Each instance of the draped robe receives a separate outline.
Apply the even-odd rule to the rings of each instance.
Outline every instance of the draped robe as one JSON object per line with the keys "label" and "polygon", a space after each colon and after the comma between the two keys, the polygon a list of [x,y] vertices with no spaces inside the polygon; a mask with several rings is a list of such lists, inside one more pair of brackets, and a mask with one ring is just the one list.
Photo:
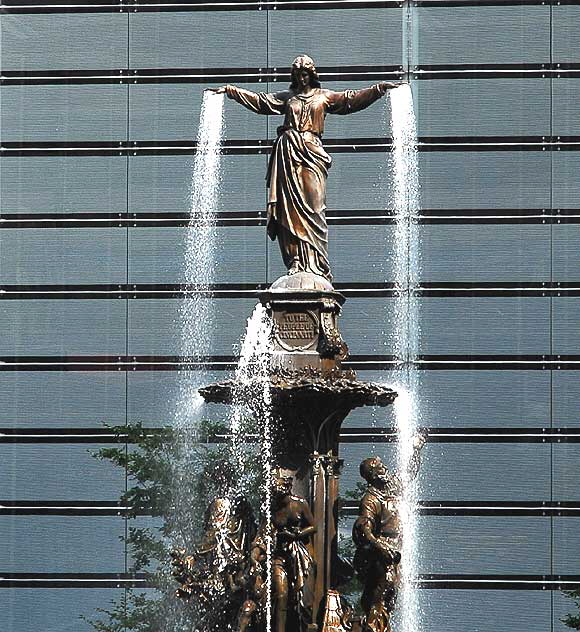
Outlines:
{"label": "draped robe", "polygon": [[285,115],[284,124],[278,128],[278,135],[271,153],[266,177],[268,189],[268,233],[271,239],[278,239],[284,263],[291,272],[306,271],[332,279],[328,257],[328,229],[325,215],[326,203],[326,181],[332,158],[324,150],[321,139],[324,131],[324,120],[327,113],[344,115],[359,111],[369,106],[384,94],[378,84],[368,88],[337,92],[316,87],[309,95],[296,94],[292,89],[275,93],[256,93],[233,86],[226,86],[227,96],[255,113],[267,115]]}

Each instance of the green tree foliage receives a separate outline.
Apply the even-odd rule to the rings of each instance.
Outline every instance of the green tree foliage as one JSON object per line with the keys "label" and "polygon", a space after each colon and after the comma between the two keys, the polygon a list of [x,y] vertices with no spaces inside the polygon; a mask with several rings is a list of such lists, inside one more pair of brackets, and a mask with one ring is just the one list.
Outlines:
{"label": "green tree foliage", "polygon": [[[128,589],[120,599],[112,602],[110,607],[97,610],[97,617],[83,617],[97,632],[119,632],[129,630],[140,632],[161,632],[170,614],[172,622],[181,621],[184,630],[193,631],[192,622],[196,617],[194,605],[181,603],[174,595],[177,585],[171,575],[170,553],[176,544],[189,548],[201,537],[205,510],[211,501],[233,483],[234,474],[229,464],[229,446],[225,443],[214,443],[211,438],[224,433],[224,427],[213,423],[202,422],[195,436],[184,436],[170,428],[157,429],[145,428],[140,424],[110,427],[117,437],[120,446],[104,448],[93,454],[96,458],[110,462],[126,470],[130,481],[128,489],[120,498],[121,505],[127,507],[126,515],[133,524],[129,526],[125,539],[130,554],[129,575],[144,579],[151,590]],[[250,502],[256,503],[259,496],[258,482],[254,487],[247,490]],[[249,450],[247,465],[252,466],[252,454]]]}
{"label": "green tree foliage", "polygon": [[[363,587],[355,573],[352,578],[345,584],[341,588],[341,593],[346,597],[357,614],[361,614],[360,603],[360,597],[362,593]],[[354,490],[349,490],[345,491],[339,503],[339,524],[347,521],[347,516],[343,508],[345,501],[354,501],[359,502],[366,490],[366,483],[358,482]],[[339,539],[338,548],[339,555],[345,560],[353,560],[356,548],[349,533]]]}
{"label": "green tree foliage", "polygon": [[568,597],[573,600],[576,610],[575,612],[567,615],[561,620],[566,626],[572,629],[576,630],[580,630],[580,590],[576,590],[572,591],[564,591],[564,594]]}
{"label": "green tree foliage", "polygon": [[[138,424],[110,427],[117,437],[119,446],[100,449],[93,456],[127,470],[129,482],[128,490],[119,498],[121,505],[127,507],[126,514],[130,522],[125,540],[129,553],[128,574],[145,580],[150,590],[127,589],[120,599],[111,602],[110,607],[98,609],[96,615],[81,617],[99,632],[163,632],[167,620],[172,622],[172,632],[197,632],[194,621],[199,621],[202,616],[191,603],[185,603],[175,597],[177,585],[172,576],[170,552],[177,544],[189,550],[202,534],[205,511],[211,501],[235,484],[239,474],[231,466],[231,448],[229,444],[215,441],[215,437],[227,435],[227,429],[222,425],[202,421],[195,436],[183,436],[172,428],[152,429]],[[261,468],[259,450],[247,446],[243,458],[247,475],[244,484],[244,493],[257,514],[260,500]],[[356,603],[362,586],[354,577],[341,591]],[[343,537],[339,543],[339,552],[346,559],[352,559],[354,548],[350,537]],[[356,490],[345,494],[345,498],[359,500],[365,487],[360,485]]]}

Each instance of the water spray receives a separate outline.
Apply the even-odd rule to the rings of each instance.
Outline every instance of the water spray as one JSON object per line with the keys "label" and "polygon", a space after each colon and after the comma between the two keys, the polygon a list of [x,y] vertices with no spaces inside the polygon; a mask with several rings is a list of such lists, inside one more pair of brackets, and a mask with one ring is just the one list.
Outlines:
{"label": "water spray", "polygon": [[420,616],[415,583],[416,579],[419,547],[416,521],[417,489],[408,475],[414,452],[413,443],[420,424],[419,383],[415,362],[419,351],[420,329],[417,290],[419,285],[420,263],[420,243],[417,225],[420,201],[419,194],[417,135],[411,88],[408,83],[390,91],[392,142],[392,151],[390,157],[393,186],[392,205],[395,215],[395,232],[393,266],[395,293],[395,324],[393,352],[396,362],[393,388],[399,392],[395,404],[395,414],[398,438],[398,467],[403,483],[400,511],[403,539],[399,612],[400,629],[406,632],[420,632]]}

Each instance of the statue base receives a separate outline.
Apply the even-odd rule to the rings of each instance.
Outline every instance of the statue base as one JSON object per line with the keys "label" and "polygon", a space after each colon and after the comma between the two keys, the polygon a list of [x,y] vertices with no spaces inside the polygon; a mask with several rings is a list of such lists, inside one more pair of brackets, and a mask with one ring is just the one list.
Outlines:
{"label": "statue base", "polygon": [[348,349],[339,332],[337,322],[341,307],[345,300],[344,296],[335,291],[331,283],[323,277],[305,272],[279,277],[268,290],[259,294],[259,298],[274,321],[274,335],[272,365],[272,369],[295,370],[307,367],[324,371],[340,368],[340,362],[348,355]]}
{"label": "statue base", "polygon": [[[267,291],[260,293],[259,299],[274,322],[271,363],[269,379],[271,405],[273,466],[284,476],[291,477],[293,494],[308,500],[317,529],[312,538],[311,547],[317,569],[311,622],[307,627],[308,632],[342,632],[350,629],[337,588],[352,575],[352,567],[338,558],[337,547],[339,482],[341,462],[338,456],[340,426],[351,410],[363,406],[387,406],[393,403],[397,393],[379,384],[359,382],[354,371],[343,370],[340,365],[349,353],[338,329],[338,318],[345,299],[327,279],[310,273],[300,272],[278,278]],[[229,380],[201,388],[199,392],[207,402],[230,403],[244,401],[250,410],[254,404],[257,384],[240,384]]]}

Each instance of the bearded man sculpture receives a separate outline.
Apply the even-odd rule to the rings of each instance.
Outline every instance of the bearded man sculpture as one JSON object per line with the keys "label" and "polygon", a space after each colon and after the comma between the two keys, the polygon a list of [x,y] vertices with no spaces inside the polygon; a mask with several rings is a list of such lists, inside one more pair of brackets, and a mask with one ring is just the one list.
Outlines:
{"label": "bearded man sculpture", "polygon": [[326,202],[326,181],[331,161],[322,144],[325,117],[327,113],[344,115],[359,111],[369,106],[384,95],[388,89],[397,87],[401,83],[383,82],[366,89],[337,92],[321,88],[314,61],[305,54],[294,59],[291,70],[291,84],[288,90],[275,93],[256,93],[230,85],[211,90],[216,93],[223,93],[255,113],[267,115],[285,115],[284,124],[277,129],[278,133],[269,162],[266,179],[268,188],[268,235],[278,240],[284,262],[290,274],[306,271],[332,280],[328,255],[328,230],[325,216]]}
{"label": "bearded man sculpture", "polygon": [[[369,485],[360,503],[359,515],[353,527],[353,540],[357,548],[353,562],[357,574],[364,588],[361,598],[361,605],[365,614],[362,632],[393,632],[390,624],[391,614],[394,609],[400,582],[400,569],[402,542],[401,520],[399,509],[403,487],[402,479],[398,474],[390,473],[379,457],[371,457],[363,461],[360,466],[360,473]],[[406,479],[410,481],[416,477],[420,466],[420,452],[426,441],[426,434],[417,434],[414,440],[414,449]]]}

